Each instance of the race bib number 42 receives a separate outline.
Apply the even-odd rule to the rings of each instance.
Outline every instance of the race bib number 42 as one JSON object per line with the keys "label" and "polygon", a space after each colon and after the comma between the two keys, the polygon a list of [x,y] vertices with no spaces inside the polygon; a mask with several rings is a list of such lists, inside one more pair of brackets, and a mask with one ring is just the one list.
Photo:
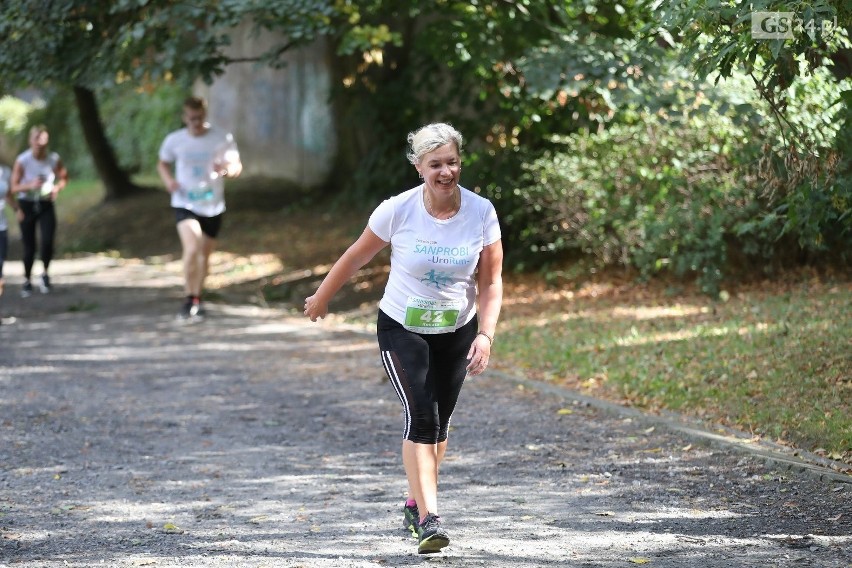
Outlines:
{"label": "race bib number 42", "polygon": [[406,306],[404,327],[413,332],[426,334],[451,332],[455,330],[462,304],[461,300],[440,300],[409,297]]}

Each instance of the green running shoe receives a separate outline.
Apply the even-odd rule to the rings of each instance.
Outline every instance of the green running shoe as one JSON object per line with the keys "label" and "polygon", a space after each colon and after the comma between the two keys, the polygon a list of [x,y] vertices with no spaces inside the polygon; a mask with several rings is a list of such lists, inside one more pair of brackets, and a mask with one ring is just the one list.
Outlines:
{"label": "green running shoe", "polygon": [[412,506],[404,505],[403,510],[404,515],[403,524],[403,528],[411,532],[412,536],[416,538],[418,537],[419,513],[417,505],[416,504]]}
{"label": "green running shoe", "polygon": [[446,532],[442,527],[440,516],[429,513],[419,526],[419,535],[418,554],[429,554],[436,553],[449,544],[449,538]]}

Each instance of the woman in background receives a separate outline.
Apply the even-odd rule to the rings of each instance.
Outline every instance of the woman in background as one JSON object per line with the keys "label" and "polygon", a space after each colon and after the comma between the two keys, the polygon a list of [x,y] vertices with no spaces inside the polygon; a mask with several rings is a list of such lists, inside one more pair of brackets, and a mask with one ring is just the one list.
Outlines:
{"label": "woman in background", "polygon": [[57,225],[54,203],[59,193],[67,185],[67,172],[58,154],[48,150],[49,134],[45,126],[39,125],[31,128],[29,136],[29,149],[18,156],[12,169],[11,192],[17,196],[18,204],[21,212],[18,216],[23,244],[24,282],[21,292],[22,297],[29,297],[33,290],[31,278],[37,247],[36,229],[38,225],[40,236],[40,255],[43,266],[42,274],[38,283],[41,293],[50,293],[51,284],[48,272],[53,255],[55,234]]}

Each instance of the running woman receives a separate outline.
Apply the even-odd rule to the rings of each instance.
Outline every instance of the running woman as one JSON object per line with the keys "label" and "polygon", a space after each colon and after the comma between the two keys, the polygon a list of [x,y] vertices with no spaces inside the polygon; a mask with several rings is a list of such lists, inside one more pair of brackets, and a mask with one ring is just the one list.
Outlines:
{"label": "running woman", "polygon": [[462,135],[449,124],[434,122],[408,135],[409,159],[424,183],[383,201],[372,214],[362,234],[341,256],[313,295],[305,299],[304,314],[314,321],[327,315],[329,301],[352,276],[386,246],[391,245],[391,271],[378,311],[377,334],[382,363],[403,407],[404,420],[402,460],[408,483],[409,497],[403,507],[404,525],[418,538],[418,554],[436,553],[450,543],[439,513],[437,493],[439,468],[446,453],[450,420],[466,377],[478,375],[487,368],[502,301],[502,240],[496,212],[490,201],[460,186]]}
{"label": "running woman", "polygon": [[45,125],[32,126],[29,135],[29,148],[17,157],[12,169],[11,192],[17,195],[19,207],[23,215],[18,216],[23,245],[24,282],[21,292],[22,297],[29,297],[33,291],[31,275],[35,260],[37,244],[37,227],[40,234],[40,256],[43,267],[42,275],[38,283],[41,293],[49,293],[52,288],[48,272],[54,251],[54,242],[57,225],[54,203],[59,193],[67,184],[67,171],[57,153],[48,150],[49,134]]}

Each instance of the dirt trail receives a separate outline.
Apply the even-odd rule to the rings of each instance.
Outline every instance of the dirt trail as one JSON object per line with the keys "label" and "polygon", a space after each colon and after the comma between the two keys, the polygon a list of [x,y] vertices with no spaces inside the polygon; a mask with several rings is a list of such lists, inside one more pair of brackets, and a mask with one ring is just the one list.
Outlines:
{"label": "dirt trail", "polygon": [[14,272],[2,304],[4,322],[0,329],[0,566],[64,567],[93,566],[291,567],[474,566],[509,568],[540,566],[699,566],[703,568],[805,566],[852,567],[852,485],[841,478],[775,467],[776,462],[649,421],[493,374],[477,378],[467,385],[453,422],[450,451],[442,472],[441,512],[453,542],[441,555],[417,556],[414,540],[400,528],[405,485],[399,458],[401,424],[398,403],[381,370],[372,334],[331,322],[316,324],[270,309],[222,303],[211,305],[209,321],[193,326],[178,325],[172,316],[179,301],[179,276],[171,269],[93,257],[55,263],[55,294],[19,299]]}

